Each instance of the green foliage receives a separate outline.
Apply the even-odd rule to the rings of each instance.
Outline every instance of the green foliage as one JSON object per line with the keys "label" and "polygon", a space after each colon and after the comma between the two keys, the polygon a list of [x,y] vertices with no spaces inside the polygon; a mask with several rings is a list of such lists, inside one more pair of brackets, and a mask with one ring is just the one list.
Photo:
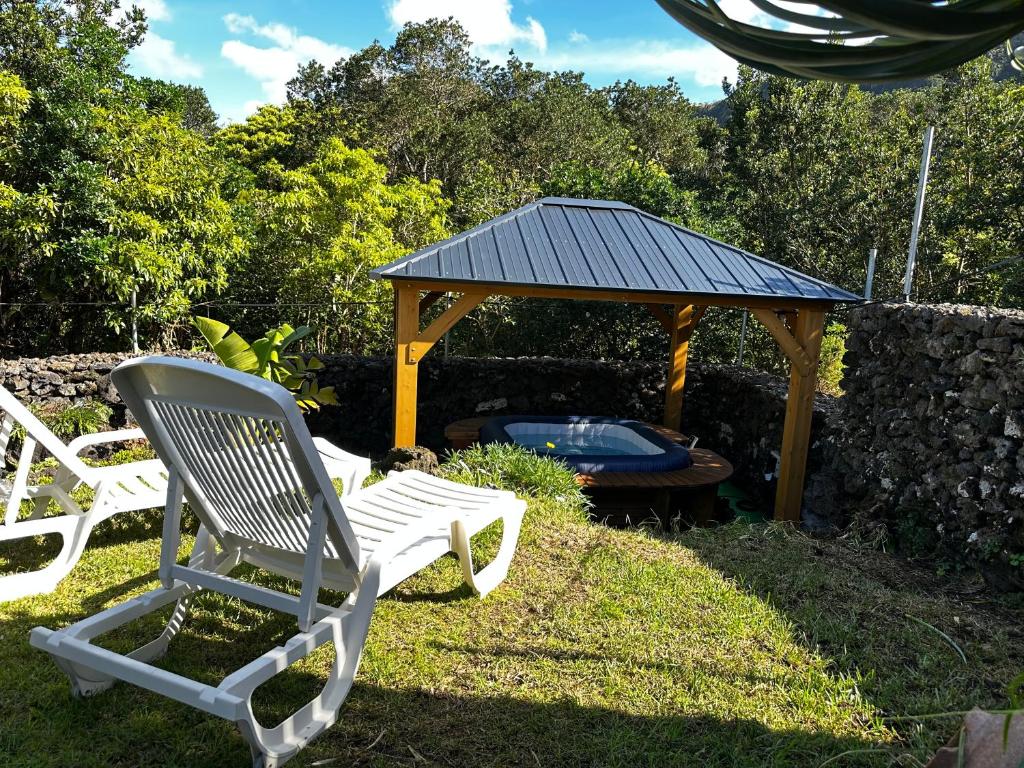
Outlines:
{"label": "green foliage", "polygon": [[485,487],[494,487],[532,497],[554,500],[573,509],[582,511],[588,507],[589,503],[575,479],[575,473],[565,464],[512,444],[489,444],[484,446],[476,445],[450,454],[440,468],[441,476],[454,481]]}
{"label": "green foliage", "polygon": [[610,172],[585,163],[577,162],[557,166],[542,187],[544,195],[580,198],[618,200],[690,228],[706,229],[701,220],[695,194],[678,187],[664,168],[655,161],[651,160],[646,162],[631,161]]}
{"label": "green foliage", "polygon": [[57,436],[66,440],[83,435],[96,433],[108,427],[113,411],[107,404],[96,400],[87,400],[68,406],[29,406],[33,413],[41,421]]}
{"label": "green foliage", "polygon": [[124,345],[130,293],[137,291],[143,344],[170,344],[192,301],[214,295],[224,287],[225,264],[242,249],[228,207],[219,195],[224,168],[203,136],[183,124],[197,95],[167,84],[137,81],[125,72],[126,55],[139,41],[146,27],[142,12],[133,8],[116,24],[109,23],[116,4],[108,1],[74,0],[66,3],[14,2],[0,6],[0,69],[16,74],[29,94],[27,109],[22,107],[16,131],[7,132],[0,169],[0,281],[5,299],[53,306],[44,311],[28,306],[0,312],[0,336],[13,352],[41,352],[50,347],[84,351]]}
{"label": "green foliage", "polygon": [[296,329],[287,324],[271,330],[251,344],[225,324],[210,318],[197,316],[192,320],[211,349],[225,366],[280,384],[292,392],[298,405],[304,410],[315,410],[325,404],[337,405],[334,387],[320,387],[315,372],[323,368],[322,362],[313,356],[307,360],[297,354],[287,354],[289,348],[310,334],[313,330],[304,325]]}
{"label": "green foliage", "polygon": [[[167,346],[173,342],[175,329],[188,317],[192,301],[222,291],[226,286],[227,266],[243,252],[243,242],[238,236],[228,203],[218,193],[226,171],[208,144],[197,134],[180,126],[170,115],[150,115],[139,109],[96,112],[96,130],[105,136],[98,158],[105,166],[100,188],[110,205],[102,220],[109,235],[97,242],[98,247],[88,252],[94,281],[108,297],[127,302],[133,289],[138,293],[140,321],[154,328],[154,336]],[[128,321],[127,312],[120,308],[106,311],[107,324],[120,332]],[[69,278],[81,272],[73,269]]]}
{"label": "green foliage", "polygon": [[[238,301],[263,305],[292,304],[304,307],[306,322],[317,327],[316,346],[354,352],[379,351],[384,347],[391,314],[389,286],[369,279],[369,270],[448,235],[446,212],[448,206],[436,181],[423,183],[409,177],[389,184],[387,171],[368,150],[351,148],[335,137],[322,144],[312,161],[289,171],[276,157],[251,169],[257,183],[241,190],[234,201],[235,217],[246,224],[245,237],[251,245],[247,254],[234,262],[229,282]],[[254,323],[245,311],[233,316],[233,324],[248,329],[271,315],[264,309]],[[251,146],[267,146],[256,131],[251,136]],[[257,163],[263,155],[249,155]]]}
{"label": "green foliage", "polygon": [[227,157],[254,173],[271,161],[276,161],[281,167],[291,167],[295,165],[296,156],[295,149],[298,122],[295,110],[271,105],[263,105],[244,122],[229,125],[218,133],[216,139],[217,145]]}
{"label": "green foliage", "polygon": [[217,115],[212,108],[204,90],[196,86],[178,84],[145,77],[138,79],[136,85],[138,92],[137,97],[149,113],[173,115],[182,127],[197,132],[207,139],[211,138],[217,131]]}
{"label": "green foliage", "polygon": [[845,342],[847,331],[846,327],[839,323],[831,323],[826,327],[822,342],[818,374],[818,390],[832,395],[842,395],[841,384],[844,370],[843,359],[846,351]]}

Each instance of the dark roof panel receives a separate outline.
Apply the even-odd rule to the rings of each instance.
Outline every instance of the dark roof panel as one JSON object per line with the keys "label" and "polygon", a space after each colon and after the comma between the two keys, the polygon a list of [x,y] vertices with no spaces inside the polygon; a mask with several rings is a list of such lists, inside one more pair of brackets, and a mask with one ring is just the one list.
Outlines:
{"label": "dark roof panel", "polygon": [[379,279],[411,279],[420,282],[479,282],[510,286],[646,292],[692,294],[738,298],[746,296],[830,302],[856,302],[860,297],[824,282],[661,219],[620,202],[555,198],[545,198],[373,271],[372,276]]}

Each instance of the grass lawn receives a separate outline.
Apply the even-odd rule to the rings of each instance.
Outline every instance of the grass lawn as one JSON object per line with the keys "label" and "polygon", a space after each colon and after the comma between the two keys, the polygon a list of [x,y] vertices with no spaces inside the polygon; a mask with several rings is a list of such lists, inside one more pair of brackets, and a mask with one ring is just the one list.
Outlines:
{"label": "grass lawn", "polygon": [[[481,602],[462,587],[456,562],[449,558],[403,584],[378,603],[359,674],[338,724],[289,764],[297,766],[719,766],[918,765],[956,730],[957,720],[892,721],[895,716],[1006,704],[1005,685],[1024,668],[1024,627],[1017,607],[914,568],[895,557],[835,540],[819,541],[776,526],[731,526],[662,537],[639,531],[616,531],[589,522],[565,500],[533,498],[509,581]],[[230,724],[125,684],[88,700],[72,700],[64,677],[46,655],[27,645],[32,626],[60,627],[155,585],[159,546],[159,514],[142,514],[106,522],[78,567],[54,594],[0,605],[0,766],[42,768],[49,766],[248,766],[248,749]],[[294,620],[240,602],[202,597],[163,665],[210,682],[296,632]],[[289,712],[314,693],[331,658],[322,653],[261,690],[258,709],[268,722]],[[0,569],[23,565],[46,552],[43,545],[0,552]],[[110,648],[154,636],[159,623],[150,621],[109,639]],[[253,572],[253,580],[280,585],[279,580]]]}

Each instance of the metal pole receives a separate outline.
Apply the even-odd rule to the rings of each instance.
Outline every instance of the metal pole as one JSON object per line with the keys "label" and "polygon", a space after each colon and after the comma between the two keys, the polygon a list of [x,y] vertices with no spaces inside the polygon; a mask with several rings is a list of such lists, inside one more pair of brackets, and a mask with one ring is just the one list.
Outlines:
{"label": "metal pole", "polygon": [[874,272],[875,273],[877,253],[877,248],[871,248],[869,251],[869,255],[866,280],[864,291],[864,297],[866,300],[870,300],[872,295]]}
{"label": "metal pole", "polygon": [[745,344],[745,338],[747,330],[748,316],[748,310],[744,309],[742,317],[741,328],[738,352],[736,364],[739,366],[743,366],[743,360]]}
{"label": "metal pole", "polygon": [[[447,360],[449,357],[449,332],[446,332],[443,338],[444,345],[443,346],[443,358]],[[452,298],[450,292],[447,296],[447,308],[450,308],[452,303]]]}
{"label": "metal pole", "polygon": [[923,146],[916,203],[913,220],[909,252],[904,283],[904,300],[909,302],[912,289],[913,276],[915,267],[920,227],[922,221],[926,189],[931,157],[933,139],[935,130],[933,126],[928,126],[925,132]]}
{"label": "metal pole", "polygon": [[133,354],[139,354],[137,315],[137,291],[133,290],[131,293],[131,330],[132,350]]}

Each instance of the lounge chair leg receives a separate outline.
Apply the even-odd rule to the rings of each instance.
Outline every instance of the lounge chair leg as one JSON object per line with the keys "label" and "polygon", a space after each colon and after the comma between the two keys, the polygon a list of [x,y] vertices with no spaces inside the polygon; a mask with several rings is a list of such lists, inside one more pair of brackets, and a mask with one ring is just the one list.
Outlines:
{"label": "lounge chair leg", "polygon": [[12,524],[0,525],[0,541],[10,541],[44,535],[60,535],[63,541],[62,548],[53,561],[40,570],[24,573],[18,573],[0,577],[0,603],[53,591],[61,580],[70,573],[81,557],[93,525],[89,516],[63,515],[59,517],[19,521]]}
{"label": "lounge chair leg", "polygon": [[452,548],[458,556],[461,564],[465,581],[482,599],[506,578],[511,561],[515,551],[526,505],[523,509],[502,516],[503,525],[502,540],[498,552],[492,562],[478,572],[474,573],[470,539],[466,529],[459,520],[452,523]]}
{"label": "lounge chair leg", "polygon": [[[236,721],[241,734],[250,745],[254,768],[280,768],[311,741],[334,724],[353,684],[376,601],[379,584],[379,568],[375,567],[364,575],[364,579],[358,590],[350,595],[334,615],[321,620],[331,622],[333,627],[331,642],[334,647],[335,657],[329,677],[322,691],[298,711],[274,727],[266,729],[257,722],[251,708],[251,695],[269,677],[243,682],[235,692],[248,697],[249,701],[247,716]],[[288,645],[295,643],[297,648],[307,648],[301,655],[306,656],[313,648],[308,648],[308,634],[303,633],[293,638]],[[284,653],[286,646],[270,653]]]}
{"label": "lounge chair leg", "polygon": [[[191,592],[178,599],[166,626],[159,637],[128,654],[134,660],[145,663],[153,662],[165,655],[171,641],[182,628],[195,592]],[[70,679],[73,697],[89,697],[105,691],[115,683],[116,679],[102,674],[86,666],[70,662],[58,656],[53,656],[54,660]],[[190,566],[211,569],[215,566],[215,548],[212,537],[208,534],[205,528],[200,527],[189,561]]]}
{"label": "lounge chair leg", "polygon": [[90,697],[100,693],[112,687],[116,680],[79,664],[74,664],[66,660],[54,657],[54,661],[62,671],[66,674],[70,681],[72,696],[76,698]]}
{"label": "lounge chair leg", "polygon": [[[165,656],[170,643],[184,625],[192,601],[199,590],[198,589],[178,600],[165,628],[159,637],[131,653],[132,658],[148,663]],[[211,571],[215,569],[215,545],[213,539],[204,526],[200,526],[189,560],[189,567],[196,567]]]}

